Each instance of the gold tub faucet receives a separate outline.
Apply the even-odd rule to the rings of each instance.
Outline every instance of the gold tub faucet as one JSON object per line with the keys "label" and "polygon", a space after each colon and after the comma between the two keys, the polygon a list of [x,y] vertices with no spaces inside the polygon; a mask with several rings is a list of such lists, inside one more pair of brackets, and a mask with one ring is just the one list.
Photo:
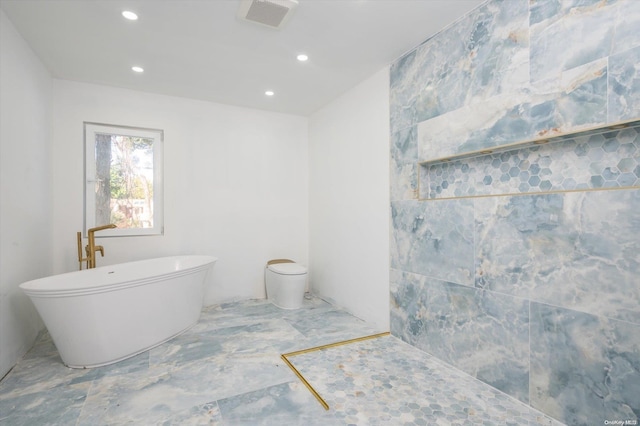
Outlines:
{"label": "gold tub faucet", "polygon": [[78,252],[79,269],[82,270],[82,262],[86,262],[86,269],[96,268],[96,252],[100,252],[104,258],[104,247],[100,245],[95,245],[95,232],[118,227],[114,224],[109,224],[88,229],[87,233],[88,235],[88,244],[85,248],[86,257],[83,257],[82,242],[82,237],[81,232],[77,232]]}

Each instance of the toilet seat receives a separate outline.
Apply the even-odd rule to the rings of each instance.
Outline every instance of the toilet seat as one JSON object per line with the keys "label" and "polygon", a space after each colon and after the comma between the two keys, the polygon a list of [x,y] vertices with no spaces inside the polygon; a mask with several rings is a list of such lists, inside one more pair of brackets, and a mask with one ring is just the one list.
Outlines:
{"label": "toilet seat", "polygon": [[266,267],[273,272],[282,275],[302,275],[307,273],[307,269],[303,266],[299,264],[295,263],[276,263],[274,264],[270,264]]}

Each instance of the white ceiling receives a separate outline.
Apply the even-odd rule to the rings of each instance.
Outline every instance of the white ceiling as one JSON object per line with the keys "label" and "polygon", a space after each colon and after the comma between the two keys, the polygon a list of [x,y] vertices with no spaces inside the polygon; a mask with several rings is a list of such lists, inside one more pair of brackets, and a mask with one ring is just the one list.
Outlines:
{"label": "white ceiling", "polygon": [[[309,115],[476,7],[485,0],[301,0],[289,22],[279,31],[235,18],[240,0],[0,0],[0,6],[55,78],[100,84],[300,115]],[[127,21],[120,15],[123,10],[134,10],[139,16],[139,21]],[[296,54],[306,52],[310,58],[305,64],[296,61]],[[142,75],[131,72],[132,65],[140,65],[146,70]],[[263,93],[268,89],[275,91],[275,97],[266,97]]]}

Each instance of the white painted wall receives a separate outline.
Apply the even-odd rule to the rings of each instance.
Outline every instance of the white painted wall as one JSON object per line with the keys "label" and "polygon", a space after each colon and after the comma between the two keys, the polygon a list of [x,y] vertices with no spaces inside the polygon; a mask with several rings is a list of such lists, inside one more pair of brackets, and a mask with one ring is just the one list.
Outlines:
{"label": "white painted wall", "polygon": [[385,68],[312,115],[309,124],[309,175],[310,281],[313,292],[332,301],[383,330],[389,330],[389,124],[389,69]]}
{"label": "white painted wall", "polygon": [[0,11],[0,237],[0,378],[6,374],[15,363],[32,345],[42,325],[33,305],[17,286],[22,282],[49,275],[52,269],[52,242],[50,142],[52,95],[52,80],[48,72],[7,18],[4,12]]}
{"label": "white painted wall", "polygon": [[75,234],[83,224],[83,121],[164,129],[165,135],[165,232],[164,236],[104,238],[99,241],[106,249],[106,257],[98,259],[99,266],[165,255],[195,253],[210,254],[220,258],[207,282],[206,304],[264,296],[263,267],[267,259],[288,257],[307,265],[311,251],[310,278],[313,291],[385,330],[389,328],[388,253],[389,98],[387,69],[382,70],[308,118],[68,81],[53,80],[1,11],[0,183],[2,187],[0,209],[0,375],[4,374],[30,346],[42,325],[32,305],[16,286],[22,281],[77,269]]}
{"label": "white painted wall", "polygon": [[54,180],[54,267],[56,274],[77,269],[76,232],[81,230],[83,222],[83,121],[164,129],[165,232],[164,236],[101,238],[98,243],[105,247],[105,257],[97,260],[98,266],[174,254],[208,254],[220,258],[208,279],[205,305],[231,300],[264,297],[264,264],[271,258],[289,257],[306,265],[308,248],[308,118],[75,82],[54,80],[53,160]]}

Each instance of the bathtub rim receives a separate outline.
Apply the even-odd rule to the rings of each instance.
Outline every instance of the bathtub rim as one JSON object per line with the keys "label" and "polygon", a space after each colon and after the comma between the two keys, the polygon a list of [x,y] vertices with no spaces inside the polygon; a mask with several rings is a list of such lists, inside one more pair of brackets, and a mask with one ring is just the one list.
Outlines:
{"label": "bathtub rim", "polygon": [[[76,271],[53,275],[21,283],[19,287],[27,296],[39,298],[60,297],[70,297],[88,295],[116,291],[138,286],[151,284],[192,274],[207,269],[219,259],[208,255],[176,255],[152,258],[103,266],[88,270]],[[75,280],[80,274],[84,274],[90,280],[90,274],[97,275],[108,271],[107,274],[115,273],[114,269],[126,265],[130,267],[146,263],[150,264],[163,261],[185,259],[188,258],[198,258],[202,262],[182,269],[164,271],[160,273],[152,273],[139,278],[96,284],[83,284],[80,288],[76,282],[73,287],[60,285],[52,288],[47,281],[62,280],[66,277],[73,276]]]}

